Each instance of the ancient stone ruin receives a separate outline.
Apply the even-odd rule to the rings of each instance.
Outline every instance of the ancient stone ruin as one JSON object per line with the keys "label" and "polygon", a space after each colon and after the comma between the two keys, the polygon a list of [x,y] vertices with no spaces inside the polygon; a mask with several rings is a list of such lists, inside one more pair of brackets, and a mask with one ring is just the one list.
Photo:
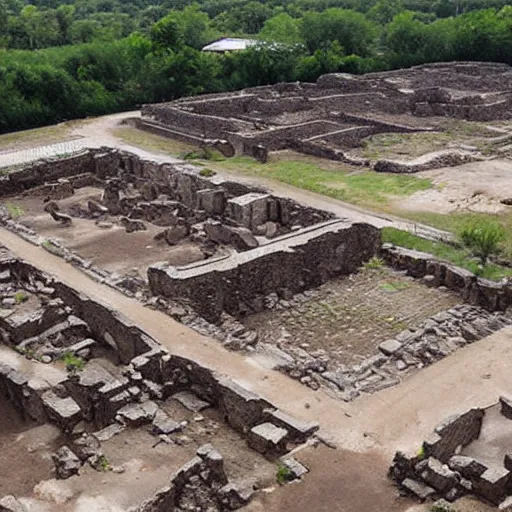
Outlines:
{"label": "ancient stone ruin", "polygon": [[[237,456],[272,461],[282,456],[294,467],[286,455],[290,449],[306,441],[318,428],[317,424],[298,421],[232,381],[192,361],[170,354],[155,340],[113,310],[84,296],[12,255],[2,248],[0,252],[0,400],[6,400],[24,417],[26,428],[49,423],[55,425],[61,432],[52,457],[55,479],[81,478],[82,473],[94,481],[106,472],[115,472],[122,486],[125,468],[113,466],[116,438],[130,439],[156,454],[159,447],[169,446],[173,457],[183,458],[180,452],[188,453],[195,443],[199,445],[190,461],[167,478],[168,484],[155,494],[149,488],[142,492],[143,501],[129,504],[137,512],[162,512],[170,510],[234,510],[248,503],[255,490],[251,474],[235,474],[232,469],[226,470],[222,454],[213,447],[221,431],[232,432],[232,443],[239,446]],[[0,509],[16,512],[26,510],[14,496],[0,498]],[[21,453],[18,464],[24,464]],[[193,424],[207,426],[206,430]]]}
{"label": "ancient stone ruin", "polygon": [[[203,177],[199,168],[182,164],[158,164],[124,152],[104,150],[87,152],[61,160],[40,162],[1,177],[1,191],[12,203],[31,210],[18,219],[12,219],[7,207],[0,218],[3,225],[35,244],[66,259],[94,279],[135,298],[235,350],[241,350],[315,390],[321,388],[346,402],[397,384],[408,375],[512,323],[508,309],[512,299],[510,283],[495,283],[425,254],[380,244],[379,230],[365,223],[351,223],[323,211],[305,206],[254,187],[215,176]],[[376,270],[365,269],[366,262],[377,256],[383,259]]]}
{"label": "ancient stone ruin", "polygon": [[291,83],[245,89],[234,93],[214,94],[182,99],[167,103],[146,105],[142,109],[142,120],[136,121],[138,127],[195,145],[204,145],[214,137],[233,149],[229,153],[249,155],[265,163],[270,152],[287,149],[357,165],[372,166],[378,172],[415,172],[429,168],[456,165],[473,160],[479,156],[463,151],[445,151],[426,160],[408,164],[383,160],[374,162],[350,156],[350,149],[359,146],[365,138],[380,133],[408,133],[434,130],[427,119],[438,116],[477,121],[508,119],[512,112],[512,73],[506,64],[460,62],[422,65],[408,69],[363,75],[331,74],[321,76],[316,83]]}
{"label": "ancient stone ruin", "polygon": [[501,510],[508,510],[512,502],[512,462],[510,453],[506,447],[512,434],[512,403],[508,397],[500,397],[499,402],[485,408],[476,408],[449,418],[435,428],[434,432],[423,443],[418,453],[412,456],[397,451],[388,475],[397,483],[402,491],[422,501],[440,498],[445,501],[452,502],[465,495],[471,494],[495,505]]}

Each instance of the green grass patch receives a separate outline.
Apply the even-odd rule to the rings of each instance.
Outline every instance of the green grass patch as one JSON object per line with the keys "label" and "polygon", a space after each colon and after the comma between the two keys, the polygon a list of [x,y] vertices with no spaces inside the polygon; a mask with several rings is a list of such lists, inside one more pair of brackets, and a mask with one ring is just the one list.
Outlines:
{"label": "green grass patch", "polygon": [[384,260],[378,257],[374,256],[370,260],[363,264],[363,268],[367,270],[375,270],[380,269],[384,267]]}
{"label": "green grass patch", "polygon": [[70,352],[65,352],[61,357],[61,359],[64,363],[68,371],[82,371],[85,365],[85,361],[81,358],[77,356]]}
{"label": "green grass patch", "polygon": [[11,219],[16,220],[20,217],[24,215],[24,210],[19,206],[17,206],[11,203],[6,203],[6,208],[11,218]]}
{"label": "green grass patch", "polygon": [[392,228],[384,228],[382,231],[382,239],[383,243],[391,243],[395,245],[431,254],[436,257],[471,271],[472,272],[488,279],[499,280],[503,278],[512,276],[512,269],[493,264],[487,264],[483,269],[479,266],[479,262],[470,255],[468,251],[460,247],[450,245],[440,242],[435,242],[418,237],[410,233]]}
{"label": "green grass patch", "polygon": [[393,281],[395,282],[390,282],[382,283],[378,286],[382,289],[386,291],[394,293],[394,292],[398,292],[406,289],[409,288],[409,284],[405,282],[397,281]]}
{"label": "green grass patch", "polygon": [[403,216],[413,221],[429,225],[439,229],[459,234],[464,227],[475,222],[493,220],[498,221],[503,227],[505,231],[505,238],[502,244],[503,252],[503,256],[512,260],[512,212],[499,215],[488,214],[484,213],[472,212],[444,214],[429,212],[398,212]]}
{"label": "green grass patch", "polygon": [[279,464],[276,475],[277,482],[282,485],[291,481],[294,480],[295,477],[293,473],[289,468],[282,464]]}
{"label": "green grass patch", "polygon": [[394,198],[408,196],[420,190],[426,190],[432,187],[432,181],[408,175],[378,173],[367,170],[353,170],[338,164],[334,168],[330,162],[325,167],[309,161],[282,159],[262,164],[249,157],[235,157],[224,161],[215,168],[220,170],[225,169],[245,174],[261,176],[314,192],[362,206],[387,206]]}
{"label": "green grass patch", "polygon": [[15,293],[14,297],[16,304],[20,304],[24,302],[28,301],[29,297],[27,293],[23,291],[19,291]]}

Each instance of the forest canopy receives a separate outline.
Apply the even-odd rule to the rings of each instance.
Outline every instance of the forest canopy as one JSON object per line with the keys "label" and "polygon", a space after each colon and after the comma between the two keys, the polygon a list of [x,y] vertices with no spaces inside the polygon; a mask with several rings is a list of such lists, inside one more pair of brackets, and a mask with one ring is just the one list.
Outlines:
{"label": "forest canopy", "polygon": [[[172,100],[181,96],[229,90],[284,81],[313,81],[322,74],[332,72],[362,73],[403,67],[430,62],[458,60],[494,61],[512,64],[512,7],[503,0],[272,0],[265,2],[250,0],[206,0],[200,3],[183,0],[64,0],[0,0],[0,133],[49,124],[68,119],[102,114],[135,108],[142,103]],[[201,52],[203,46],[224,36],[248,37],[261,42],[245,51],[220,54]]]}

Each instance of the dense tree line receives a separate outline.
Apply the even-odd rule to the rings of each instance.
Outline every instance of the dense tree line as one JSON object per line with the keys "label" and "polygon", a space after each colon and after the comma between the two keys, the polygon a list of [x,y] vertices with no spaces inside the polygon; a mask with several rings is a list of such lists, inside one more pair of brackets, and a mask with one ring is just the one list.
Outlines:
{"label": "dense tree line", "polygon": [[[31,5],[19,0],[0,0],[0,132],[33,127],[73,118],[106,113],[133,108],[144,102],[166,101],[185,95],[222,91],[282,81],[312,81],[326,72],[360,73],[407,66],[427,62],[458,60],[488,60],[512,63],[512,7],[499,0],[381,0],[272,0],[262,3],[252,0],[211,0],[188,5],[186,0],[162,0],[160,4],[150,0],[75,0],[63,5],[59,0],[33,0]],[[222,35],[247,35],[261,40],[260,44],[245,51],[221,55],[200,52],[201,47]]]}

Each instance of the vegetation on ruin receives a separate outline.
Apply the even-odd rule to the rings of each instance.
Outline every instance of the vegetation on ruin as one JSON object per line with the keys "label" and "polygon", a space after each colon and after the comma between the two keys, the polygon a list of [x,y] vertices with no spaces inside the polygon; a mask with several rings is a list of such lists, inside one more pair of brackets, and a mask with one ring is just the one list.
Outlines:
{"label": "vegetation on ruin", "polygon": [[82,371],[85,365],[85,361],[71,352],[65,352],[61,357],[61,359],[65,365],[67,370],[71,372],[76,371]]}
{"label": "vegetation on ruin", "polygon": [[457,512],[457,509],[452,505],[444,500],[440,500],[440,501],[433,504],[430,508],[430,512]]}
{"label": "vegetation on ruin", "polygon": [[286,466],[283,464],[279,464],[278,467],[276,475],[277,482],[282,485],[291,481],[294,480],[295,476],[293,472]]}
{"label": "vegetation on ruin", "polygon": [[[427,62],[462,60],[512,62],[512,7],[504,0],[435,0],[364,0],[269,0],[265,2],[250,0],[193,1],[143,0],[136,2],[113,0],[67,0],[63,5],[55,0],[0,0],[0,132],[24,129],[76,118],[136,108],[141,103],[165,101],[188,95],[229,90],[284,81],[312,81],[322,74],[330,72],[359,73],[404,67]],[[223,36],[247,36],[259,40],[260,44],[245,51],[221,55],[200,52],[203,45]]]}
{"label": "vegetation on ruin", "polygon": [[383,243],[391,243],[394,245],[427,253],[466,269],[482,277],[494,280],[498,280],[512,276],[512,269],[492,263],[487,263],[483,268],[479,259],[475,259],[468,249],[459,245],[450,245],[445,243],[432,241],[421,238],[410,233],[393,228],[384,228],[382,231],[382,237]]}
{"label": "vegetation on ruin", "polygon": [[467,248],[472,254],[480,259],[481,265],[485,266],[488,262],[489,257],[493,255],[498,255],[501,251],[501,244],[505,238],[505,231],[502,225],[495,220],[487,219],[474,220],[464,226],[459,233],[459,238],[463,246]]}
{"label": "vegetation on ruin", "polygon": [[23,291],[20,290],[15,293],[14,297],[16,304],[20,304],[24,302],[28,301],[29,297],[27,293]]}
{"label": "vegetation on ruin", "polygon": [[501,241],[502,254],[504,258],[512,260],[512,212],[508,212],[498,215],[476,212],[459,212],[448,214],[441,214],[433,212],[410,212],[399,212],[399,214],[404,216],[411,220],[430,225],[439,229],[451,232],[457,234],[467,225],[477,222],[498,222],[503,227],[505,238]]}
{"label": "vegetation on ruin", "polygon": [[377,173],[372,171],[350,168],[348,166],[326,162],[317,163],[312,159],[295,157],[292,153],[290,159],[282,158],[262,164],[249,157],[235,157],[224,161],[217,168],[252,175],[256,175],[275,180],[314,192],[362,206],[369,207],[384,207],[397,197],[405,197],[422,190],[426,190],[432,187],[431,181],[406,175]]}
{"label": "vegetation on ruin", "polygon": [[384,265],[385,264],[384,260],[378,257],[374,256],[370,259],[370,260],[363,264],[363,268],[367,270],[374,270],[381,269]]}
{"label": "vegetation on ruin", "polygon": [[16,220],[24,214],[24,213],[23,209],[19,206],[15,205],[11,203],[6,203],[6,205],[5,205],[11,219]]}

